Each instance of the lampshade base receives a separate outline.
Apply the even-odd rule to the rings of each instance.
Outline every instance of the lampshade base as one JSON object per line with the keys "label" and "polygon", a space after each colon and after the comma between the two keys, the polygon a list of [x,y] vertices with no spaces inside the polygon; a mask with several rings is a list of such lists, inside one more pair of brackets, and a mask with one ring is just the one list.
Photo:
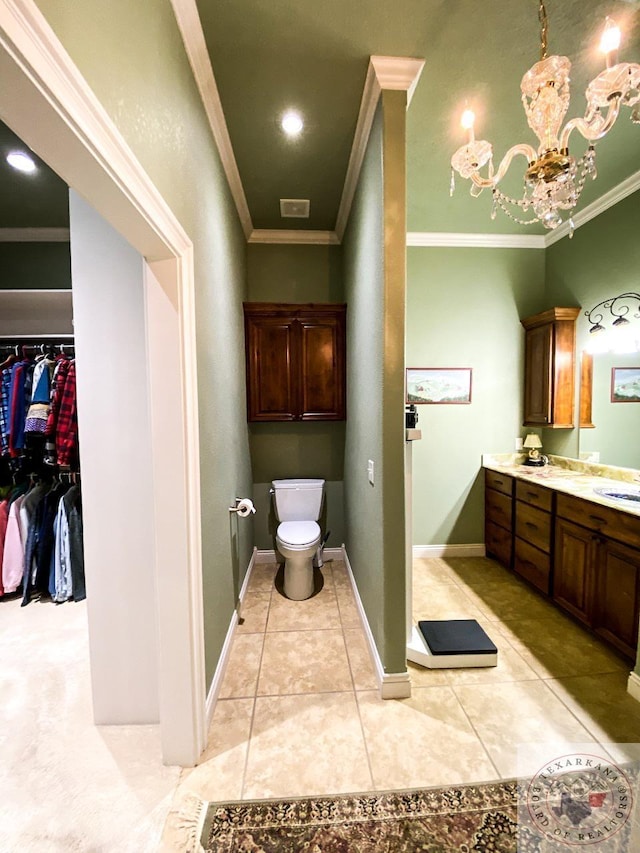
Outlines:
{"label": "lampshade base", "polygon": [[527,466],[537,467],[541,467],[545,465],[545,460],[543,457],[533,458],[529,457],[522,463]]}

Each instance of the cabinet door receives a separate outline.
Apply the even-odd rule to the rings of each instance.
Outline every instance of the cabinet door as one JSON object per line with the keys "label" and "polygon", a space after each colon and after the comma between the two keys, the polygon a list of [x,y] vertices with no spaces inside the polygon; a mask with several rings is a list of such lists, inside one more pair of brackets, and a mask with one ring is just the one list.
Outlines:
{"label": "cabinet door", "polygon": [[626,655],[635,658],[638,635],[638,601],[640,570],[640,555],[637,551],[619,543],[605,539],[599,549],[593,610],[593,628]]}
{"label": "cabinet door", "polygon": [[526,331],[526,340],[524,420],[524,425],[544,425],[549,423],[551,419],[551,392],[553,328],[552,324],[547,324]]}
{"label": "cabinet door", "polygon": [[295,419],[298,408],[297,396],[292,374],[292,366],[295,362],[295,332],[293,324],[286,319],[275,317],[247,317],[246,329],[248,401],[248,420],[253,421],[290,421]]}
{"label": "cabinet door", "polygon": [[580,527],[562,519],[557,519],[555,530],[555,555],[553,585],[553,599],[586,624],[591,625],[591,605],[593,598],[593,574],[594,556],[597,545],[597,539],[590,530]]}
{"label": "cabinet door", "polygon": [[300,343],[299,367],[300,371],[300,416],[302,420],[337,420],[344,419],[345,413],[344,375],[345,375],[343,334],[344,327],[337,317],[328,317],[320,319],[301,318],[299,325]]}

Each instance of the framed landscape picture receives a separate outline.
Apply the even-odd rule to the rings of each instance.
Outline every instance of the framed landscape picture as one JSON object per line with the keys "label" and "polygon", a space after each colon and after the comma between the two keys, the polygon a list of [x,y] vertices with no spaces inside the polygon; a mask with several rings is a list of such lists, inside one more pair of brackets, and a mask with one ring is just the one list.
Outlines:
{"label": "framed landscape picture", "polygon": [[406,402],[418,404],[471,404],[472,376],[472,368],[406,368]]}
{"label": "framed landscape picture", "polygon": [[613,367],[611,379],[611,402],[640,402],[640,367]]}

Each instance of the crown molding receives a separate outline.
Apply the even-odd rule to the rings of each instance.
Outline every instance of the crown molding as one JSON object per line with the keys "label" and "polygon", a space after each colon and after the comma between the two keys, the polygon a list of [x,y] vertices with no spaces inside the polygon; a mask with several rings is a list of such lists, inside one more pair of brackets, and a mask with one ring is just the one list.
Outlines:
{"label": "crown molding", "polygon": [[409,105],[418,82],[425,63],[423,59],[399,57],[376,56],[370,56],[370,62],[374,69],[378,83],[381,89],[396,90],[407,90],[407,106]]}
{"label": "crown molding", "polygon": [[0,228],[0,242],[8,242],[12,243],[23,242],[64,242],[68,243],[70,239],[70,232],[68,228],[41,228],[26,227],[22,228]]}
{"label": "crown molding", "polygon": [[245,236],[248,239],[253,230],[253,226],[244,190],[239,173],[228,130],[204,35],[195,0],[170,0],[182,37],[185,48],[215,142],[217,146],[223,167]]}
{"label": "crown molding", "polygon": [[408,94],[408,102],[416,86],[424,64],[423,60],[409,58],[372,56],[369,62],[360,108],[341,199],[336,222],[335,230],[339,242],[341,242],[346,228],[366,149],[377,104],[383,89],[406,90]]}
{"label": "crown molding", "polygon": [[263,229],[254,229],[250,234],[248,238],[248,243],[257,244],[293,244],[316,245],[339,245],[340,241],[334,231],[307,230]]}
{"label": "crown molding", "polygon": [[468,248],[497,248],[544,249],[546,245],[544,235],[494,234],[478,233],[429,232],[407,232],[407,246],[414,247],[445,247]]}
{"label": "crown molding", "polygon": [[[640,171],[637,171],[599,198],[573,216],[574,228],[578,228],[607,210],[640,188]],[[569,222],[565,222],[556,229],[545,236],[545,247],[549,247],[570,234]]]}

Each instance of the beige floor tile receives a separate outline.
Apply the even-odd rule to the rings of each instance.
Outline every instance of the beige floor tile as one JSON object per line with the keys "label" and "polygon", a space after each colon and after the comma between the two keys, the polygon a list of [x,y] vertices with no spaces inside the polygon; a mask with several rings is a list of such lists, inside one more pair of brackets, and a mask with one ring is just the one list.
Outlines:
{"label": "beige floor tile", "polygon": [[407,662],[407,668],[410,676],[412,687],[423,687],[448,686],[447,670],[441,669],[431,669],[417,665],[411,662]]}
{"label": "beige floor tile", "polygon": [[243,794],[243,799],[315,795],[372,790],[372,782],[357,708],[353,692],[342,693],[257,698]]}
{"label": "beige floor tile", "polygon": [[629,670],[629,664],[592,635],[561,614],[549,611],[549,618],[541,619],[505,620],[502,624],[502,629],[512,645],[541,678],[556,678],[575,675],[584,675]]}
{"label": "beige floor tile", "polygon": [[351,590],[351,580],[344,562],[345,561],[332,559],[330,563],[325,563],[325,565],[330,565],[332,572],[332,578],[336,587],[346,587]]}
{"label": "beige floor tile", "polygon": [[266,633],[258,686],[258,695],[332,692],[352,690],[353,686],[342,630],[318,630]]}
{"label": "beige floor tile", "polygon": [[341,623],[343,630],[356,629],[362,630],[362,622],[352,589],[338,586],[336,592],[338,603]]}
{"label": "beige floor tile", "polygon": [[[640,704],[627,693],[627,671],[606,674],[571,677],[546,682],[555,695],[564,703],[595,738],[603,744],[610,744],[607,748],[617,760],[632,757],[637,760],[640,756]],[[632,745],[626,749],[625,744]]]}
{"label": "beige floor tile", "polygon": [[310,630],[336,628],[340,628],[340,617],[336,595],[332,583],[325,583],[321,591],[310,598],[302,601],[293,601],[276,591],[272,594],[267,625],[267,632]]}
{"label": "beige floor tile", "polygon": [[247,594],[241,608],[241,617],[242,621],[238,624],[237,631],[240,633],[264,633],[265,631],[271,596],[271,593],[253,592],[251,594]]}
{"label": "beige floor tile", "polygon": [[230,699],[217,702],[209,729],[207,747],[200,759],[197,767],[185,769],[181,781],[181,787],[196,794],[202,799],[219,801],[240,799],[241,794],[253,712],[254,699]]}
{"label": "beige floor tile", "polygon": [[255,695],[265,634],[236,634],[228,661],[219,696],[220,699],[251,697]]}
{"label": "beige floor tile", "polygon": [[522,582],[515,580],[513,583],[503,582],[493,582],[474,587],[467,586],[461,587],[469,599],[485,617],[491,621],[524,618],[537,619],[546,617],[551,605],[539,595]]}
{"label": "beige floor tile", "polygon": [[347,629],[343,632],[354,685],[356,690],[363,690],[376,689],[378,685],[366,639],[361,629]]}
{"label": "beige floor tile", "polygon": [[517,583],[512,573],[493,559],[481,557],[459,557],[455,558],[447,558],[447,563],[456,582],[464,584],[472,588],[481,587],[488,583]]}
{"label": "beige floor tile", "polygon": [[542,680],[483,685],[458,685],[453,688],[477,733],[503,778],[515,777],[519,772],[517,744],[530,744],[539,745],[539,751],[535,750],[531,755],[531,766],[524,771],[534,773],[546,761],[561,754],[560,750],[571,744],[593,742],[593,738],[552,692]]}
{"label": "beige floor tile", "polygon": [[494,642],[498,649],[498,664],[494,667],[487,667],[452,669],[448,670],[450,684],[454,685],[461,684],[479,684],[534,680],[538,678],[536,673],[514,649],[504,643],[501,648],[500,641],[496,638]]}
{"label": "beige floor tile", "polygon": [[429,587],[423,595],[414,588],[413,597],[413,611],[416,619],[430,620],[441,619],[482,619],[482,614],[465,593],[457,585],[450,585],[437,585]]}
{"label": "beige floor tile", "polygon": [[412,698],[404,700],[381,700],[375,692],[359,692],[357,696],[371,764],[375,789],[380,790],[409,787],[432,786],[495,779],[496,771],[469,722],[451,688],[442,686],[414,688]]}
{"label": "beige floor tile", "polygon": [[413,567],[413,580],[419,582],[432,580],[440,583],[456,583],[456,577],[445,559],[439,558],[414,558],[412,563]]}
{"label": "beige floor tile", "polygon": [[250,576],[247,587],[247,592],[270,592],[273,588],[275,576],[278,569],[278,564],[275,562],[271,563],[255,563]]}

